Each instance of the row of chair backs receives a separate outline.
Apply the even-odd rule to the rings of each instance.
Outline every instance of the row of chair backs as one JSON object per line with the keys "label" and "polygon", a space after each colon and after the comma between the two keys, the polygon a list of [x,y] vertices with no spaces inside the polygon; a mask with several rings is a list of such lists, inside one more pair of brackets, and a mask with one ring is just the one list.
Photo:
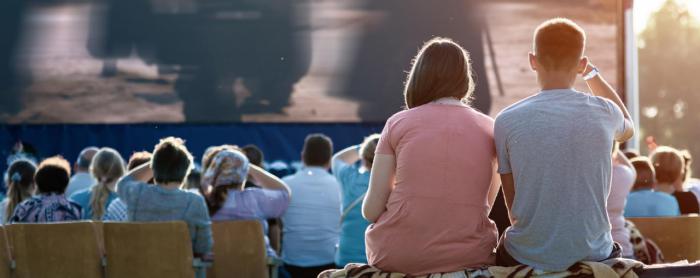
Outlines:
{"label": "row of chair backs", "polygon": [[218,277],[263,278],[269,277],[266,249],[261,222],[252,220],[250,221],[213,222],[212,227],[213,237],[215,243],[213,247],[214,259],[214,263],[208,272],[207,277]]}
{"label": "row of chair backs", "polygon": [[194,277],[192,266],[192,248],[187,225],[183,222],[131,223],[105,223],[87,222],[37,224],[16,224],[0,227],[4,240],[0,240],[0,278],[8,278],[79,277],[93,278],[111,277]]}
{"label": "row of chair backs", "polygon": [[632,221],[640,231],[644,237],[652,239],[658,245],[667,261],[687,260],[691,262],[700,260],[700,217],[696,216],[663,217],[627,218]]}

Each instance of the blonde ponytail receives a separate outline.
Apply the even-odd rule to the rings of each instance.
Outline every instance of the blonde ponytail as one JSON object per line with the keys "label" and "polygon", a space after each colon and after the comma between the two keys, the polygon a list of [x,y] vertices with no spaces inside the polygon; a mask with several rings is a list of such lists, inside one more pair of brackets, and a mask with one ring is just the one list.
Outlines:
{"label": "blonde ponytail", "polygon": [[89,205],[92,210],[92,220],[101,220],[105,213],[105,208],[111,192],[110,186],[123,176],[125,172],[124,160],[116,150],[109,148],[101,148],[95,155],[92,161],[90,168],[91,173],[98,182],[92,189],[90,198]]}

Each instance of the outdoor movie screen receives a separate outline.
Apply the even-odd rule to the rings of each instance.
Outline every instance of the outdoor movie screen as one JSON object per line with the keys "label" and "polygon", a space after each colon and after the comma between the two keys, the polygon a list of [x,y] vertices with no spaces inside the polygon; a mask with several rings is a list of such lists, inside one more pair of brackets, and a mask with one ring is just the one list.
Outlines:
{"label": "outdoor movie screen", "polygon": [[[587,54],[611,83],[617,88],[620,67],[618,57],[618,0],[565,1],[513,0],[224,0],[41,0],[21,1],[9,0],[0,5],[2,43],[0,50],[0,123],[166,123],[299,122],[382,122],[403,107],[403,84],[413,56],[424,41],[436,36],[453,38],[470,52],[477,87],[471,105],[493,117],[505,107],[537,91],[535,75],[529,68],[527,54],[531,50],[532,32],[540,22],[553,17],[567,17],[579,23],[587,32]],[[585,84],[579,81],[578,88],[585,91]]]}

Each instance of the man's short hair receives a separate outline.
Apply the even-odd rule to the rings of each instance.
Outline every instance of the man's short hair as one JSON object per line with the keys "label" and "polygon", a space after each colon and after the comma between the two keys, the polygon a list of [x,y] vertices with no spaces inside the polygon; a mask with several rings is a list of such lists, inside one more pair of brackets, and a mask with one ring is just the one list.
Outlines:
{"label": "man's short hair", "polygon": [[684,160],[681,153],[674,148],[665,146],[658,146],[650,156],[651,161],[655,169],[657,182],[667,184],[673,183],[679,180],[682,176],[685,169]]}
{"label": "man's short hair", "polygon": [[655,176],[656,176],[654,168],[648,158],[644,156],[640,156],[634,158],[630,161],[634,168],[637,174],[635,182],[633,186],[633,190],[651,189],[655,187],[656,180]]}
{"label": "man's short hair", "polygon": [[90,166],[93,158],[95,154],[99,151],[99,148],[92,146],[91,147],[87,147],[82,150],[79,155],[76,161],[76,164],[79,170],[80,169],[87,170]]}
{"label": "man's short hair", "polygon": [[35,174],[35,180],[39,193],[50,193],[63,194],[70,180],[71,171],[69,162],[60,156],[55,156],[43,160],[39,165]]}
{"label": "man's short hair", "polygon": [[151,168],[152,166],[154,180],[158,183],[168,183],[173,182],[182,183],[192,168],[192,156],[184,144],[184,140],[174,137],[168,137],[161,140],[155,147],[153,154]]}
{"label": "man's short hair", "polygon": [[251,164],[261,167],[264,160],[264,155],[261,149],[256,146],[257,145],[250,144],[241,148],[241,149],[248,159]]}
{"label": "man's short hair", "polygon": [[542,67],[547,71],[552,70],[556,71],[561,70],[569,70],[575,67],[583,55],[586,39],[586,35],[582,28],[572,21],[564,18],[554,18],[544,22],[537,27],[534,33],[534,42],[533,49],[537,60]]}
{"label": "man's short hair", "polygon": [[141,165],[148,163],[152,159],[152,155],[150,152],[146,151],[143,151],[139,152],[134,152],[129,159],[127,166],[127,170],[132,170]]}
{"label": "man's short hair", "polygon": [[333,147],[332,140],[327,136],[319,133],[317,134],[311,134],[306,137],[302,153],[302,157],[303,163],[307,166],[326,166],[330,162],[333,152]]}

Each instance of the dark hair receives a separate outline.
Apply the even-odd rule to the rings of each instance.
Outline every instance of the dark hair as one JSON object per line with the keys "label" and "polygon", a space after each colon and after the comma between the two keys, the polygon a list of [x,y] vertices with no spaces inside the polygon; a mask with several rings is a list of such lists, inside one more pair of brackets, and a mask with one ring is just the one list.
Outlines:
{"label": "dark hair", "polygon": [[332,140],[328,136],[318,133],[316,134],[311,134],[306,137],[304,145],[302,152],[302,157],[303,163],[307,166],[326,166],[330,162],[333,152],[333,147]]}
{"label": "dark hair", "polygon": [[242,151],[246,156],[251,164],[261,167],[264,160],[264,155],[261,149],[256,146],[257,145],[250,144],[241,148]]}
{"label": "dark hair", "polygon": [[378,143],[380,138],[380,134],[373,134],[367,137],[366,137],[362,144],[360,148],[360,154],[361,158],[365,161],[367,167],[371,167],[375,156],[376,147]]}
{"label": "dark hair", "polygon": [[39,193],[50,193],[63,194],[69,182],[71,173],[69,162],[60,156],[55,156],[43,160],[39,165],[35,175],[35,180]]}
{"label": "dark hair", "polygon": [[152,157],[151,153],[147,151],[142,151],[140,152],[134,152],[129,159],[127,166],[127,170],[131,171],[132,170],[139,166],[147,163],[151,161]]}
{"label": "dark hair", "polygon": [[36,165],[31,161],[24,159],[20,159],[13,162],[9,167],[5,175],[5,182],[7,186],[7,198],[8,200],[6,208],[5,215],[0,216],[7,222],[12,215],[16,206],[24,200],[31,196],[35,188],[34,176],[36,172]]}
{"label": "dark hair", "polygon": [[466,102],[470,97],[474,90],[475,85],[472,76],[471,64],[468,52],[459,45],[450,39],[437,37],[427,41],[419,51],[413,60],[411,70],[407,76],[404,92],[404,96],[405,104],[408,109],[419,106],[444,97],[452,97],[460,99]]}
{"label": "dark hair", "polygon": [[168,137],[160,140],[159,144],[156,145],[153,153],[151,166],[153,171],[154,180],[158,183],[168,183],[173,182],[182,183],[191,169],[192,163],[192,157],[184,144],[183,139],[172,137]]}
{"label": "dark hair", "polygon": [[637,150],[631,149],[627,149],[623,151],[623,153],[628,159],[632,159],[640,156],[639,152]]}
{"label": "dark hair", "polygon": [[90,166],[92,162],[92,160],[94,156],[99,150],[99,148],[92,146],[91,147],[87,147],[82,150],[79,155],[76,162],[76,165],[78,169],[85,170],[89,169]]}
{"label": "dark hair", "polygon": [[195,189],[200,190],[201,188],[201,173],[199,170],[193,169],[189,174],[187,177],[184,188],[187,189]]}
{"label": "dark hair", "polygon": [[639,156],[631,160],[631,163],[635,169],[637,174],[635,182],[633,186],[633,190],[649,189],[653,189],[656,183],[655,172],[654,168],[648,158],[644,156]]}
{"label": "dark hair", "polygon": [[684,176],[683,174],[682,180],[684,183],[692,177],[692,166],[691,168],[692,162],[692,156],[689,150],[682,150],[680,152],[683,158],[685,167]]}
{"label": "dark hair", "polygon": [[586,39],[585,33],[582,28],[572,21],[564,18],[555,18],[546,21],[537,27],[534,33],[534,50],[536,59],[545,70],[569,70],[576,67],[582,56],[584,51]]}
{"label": "dark hair", "polygon": [[213,187],[213,189],[206,196],[206,202],[209,210],[210,216],[213,215],[221,209],[224,203],[228,197],[228,192],[232,189],[239,188],[241,184],[228,184],[230,185],[225,185]]}

